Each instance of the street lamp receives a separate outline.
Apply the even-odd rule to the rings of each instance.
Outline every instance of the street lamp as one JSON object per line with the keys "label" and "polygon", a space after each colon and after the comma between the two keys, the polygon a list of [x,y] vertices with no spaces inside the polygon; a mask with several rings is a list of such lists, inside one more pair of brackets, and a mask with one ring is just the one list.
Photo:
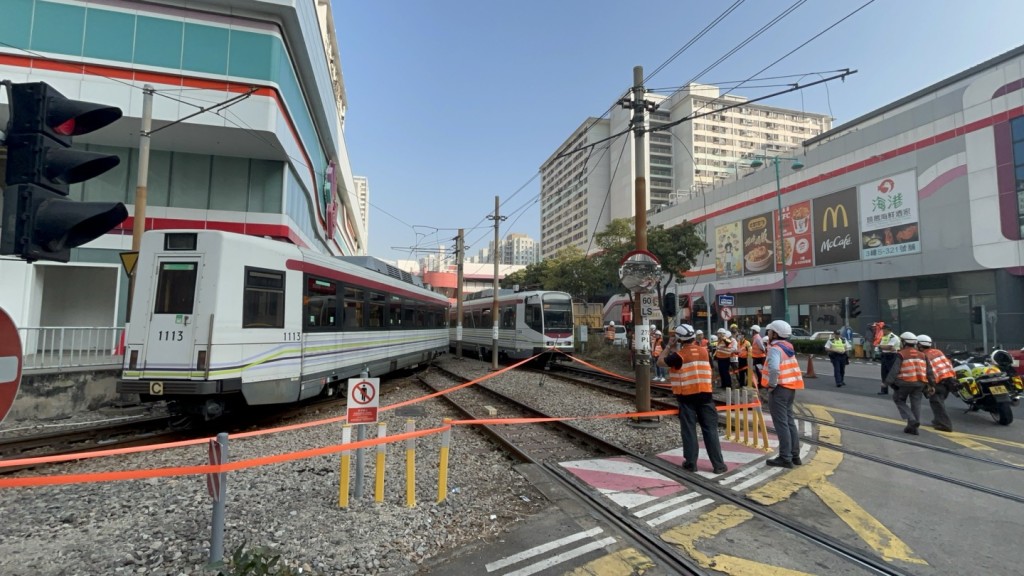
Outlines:
{"label": "street lamp", "polygon": [[[769,156],[761,154],[755,154],[753,159],[750,163],[750,168],[759,168],[769,161],[774,165],[776,181],[776,194],[778,206],[777,230],[779,239],[784,247],[783,230],[783,218],[782,213],[781,190],[780,161],[792,161],[791,169],[795,171],[804,168],[804,164],[797,158],[780,156]],[[789,324],[788,291],[788,285],[785,256],[784,251],[780,257],[783,288],[783,319]],[[777,254],[780,246],[776,246]]]}

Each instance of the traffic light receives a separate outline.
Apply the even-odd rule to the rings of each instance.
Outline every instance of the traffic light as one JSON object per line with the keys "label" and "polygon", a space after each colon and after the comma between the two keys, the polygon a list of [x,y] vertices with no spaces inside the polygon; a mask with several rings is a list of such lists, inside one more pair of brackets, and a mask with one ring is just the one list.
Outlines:
{"label": "traffic light", "polygon": [[114,122],[122,116],[120,108],[68,99],[45,82],[8,84],[10,115],[6,133],[7,159],[2,220],[0,226],[0,254],[16,255],[28,261],[42,260],[69,261],[71,249],[101,236],[126,219],[128,214],[124,204],[119,202],[79,202],[68,199],[69,185],[93,178],[118,165],[119,157],[71,149],[72,137],[93,132]]}
{"label": "traffic light", "polygon": [[676,294],[672,292],[669,292],[664,295],[664,299],[662,306],[663,317],[675,317],[677,313],[677,301]]}
{"label": "traffic light", "polygon": [[859,299],[853,298],[848,298],[848,312],[850,318],[857,318],[861,313]]}

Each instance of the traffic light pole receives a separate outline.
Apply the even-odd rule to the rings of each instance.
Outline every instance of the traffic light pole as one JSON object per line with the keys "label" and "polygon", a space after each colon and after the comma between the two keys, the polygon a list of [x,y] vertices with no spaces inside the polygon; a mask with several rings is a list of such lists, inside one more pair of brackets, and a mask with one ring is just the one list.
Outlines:
{"label": "traffic light pole", "polygon": [[[142,122],[140,134],[139,161],[134,207],[133,233],[132,240],[132,252],[138,253],[141,246],[141,237],[145,229],[145,224],[148,190],[148,174],[150,155],[150,136],[152,125],[152,106],[154,90],[153,85],[147,84],[143,86],[143,99]],[[129,285],[126,318],[126,322],[130,322],[131,319],[135,280],[135,270],[129,276]]]}

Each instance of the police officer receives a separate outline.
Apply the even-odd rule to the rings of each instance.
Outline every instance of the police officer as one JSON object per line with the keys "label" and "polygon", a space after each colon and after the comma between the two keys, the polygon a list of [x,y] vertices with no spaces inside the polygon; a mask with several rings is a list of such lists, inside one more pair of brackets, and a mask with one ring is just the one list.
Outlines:
{"label": "police officer", "polygon": [[[696,471],[699,452],[696,431],[699,422],[706,452],[716,474],[728,472],[722,453],[718,433],[718,418],[712,395],[712,370],[707,350],[694,342],[695,334],[693,327],[685,323],[677,326],[672,337],[657,361],[657,366],[668,367],[671,386],[679,405],[679,415],[684,457],[682,467],[688,471]],[[682,344],[677,352],[671,352],[678,342]]]}
{"label": "police officer", "polygon": [[[899,336],[902,343],[901,349],[897,354],[891,370],[886,379],[886,384],[895,387],[893,398],[900,414],[907,422],[904,432],[909,434],[918,435],[918,429],[920,425],[920,406],[924,388],[934,381],[934,376],[924,354],[916,348],[917,338],[913,333],[905,332]],[[910,403],[909,410],[906,403],[909,397]]]}
{"label": "police officer", "polygon": [[792,328],[786,321],[776,320],[766,325],[766,333],[770,342],[767,353],[767,374],[762,376],[761,385],[771,389],[769,396],[769,408],[778,439],[779,455],[765,462],[769,466],[792,468],[796,465],[801,465],[799,433],[793,412],[796,391],[804,388],[803,378],[793,345],[788,340],[792,334]]}
{"label": "police officer", "polygon": [[881,389],[878,395],[888,395],[889,392],[887,382],[888,376],[897,357],[897,353],[900,349],[900,339],[893,334],[890,326],[884,325],[882,328],[882,335],[879,341],[878,347],[880,351],[882,384]]}
{"label": "police officer", "polygon": [[845,386],[845,368],[849,360],[849,351],[853,348],[840,336],[840,330],[835,330],[825,345],[825,349],[829,357],[834,369],[835,386],[840,387]]}
{"label": "police officer", "polygon": [[953,432],[952,423],[944,404],[946,397],[954,390],[957,383],[956,375],[951,362],[942,351],[933,347],[932,339],[928,335],[920,334],[918,338],[918,347],[924,354],[934,377],[934,385],[926,390],[933,416],[932,424],[935,430],[946,432]]}

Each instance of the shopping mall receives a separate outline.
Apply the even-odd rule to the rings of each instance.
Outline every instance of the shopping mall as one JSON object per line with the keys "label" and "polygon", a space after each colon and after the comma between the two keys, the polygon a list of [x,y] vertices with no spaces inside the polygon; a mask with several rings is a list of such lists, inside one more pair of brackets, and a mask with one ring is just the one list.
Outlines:
{"label": "shopping mall", "polygon": [[896,330],[930,334],[939,346],[958,349],[983,345],[1021,348],[1024,344],[1024,79],[1024,45],[810,139],[796,158],[766,158],[754,163],[748,176],[650,215],[650,224],[671,226],[686,220],[701,224],[711,251],[674,286],[689,316],[703,325],[703,292],[710,283],[717,294],[734,294],[735,307],[715,311],[717,325],[723,315],[745,326],[788,315],[791,322],[811,332],[838,328],[845,321],[839,303],[846,297],[858,299],[860,314],[849,322],[861,334],[880,319]]}

